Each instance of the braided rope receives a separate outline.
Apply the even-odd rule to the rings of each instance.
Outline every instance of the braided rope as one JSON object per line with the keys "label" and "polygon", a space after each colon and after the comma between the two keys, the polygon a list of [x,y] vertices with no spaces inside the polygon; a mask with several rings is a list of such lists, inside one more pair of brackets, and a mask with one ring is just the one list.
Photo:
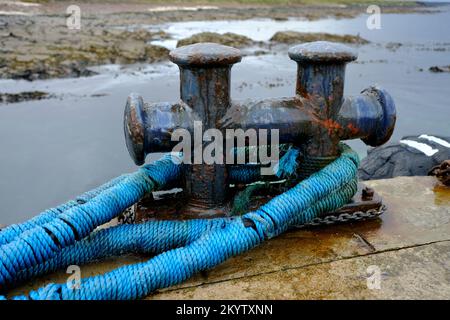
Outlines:
{"label": "braided rope", "polygon": [[[36,219],[40,225],[35,222],[33,227],[26,223],[24,224],[27,229],[7,243],[0,246],[0,287],[12,282],[19,271],[27,269],[32,266],[40,264],[54,257],[60,250],[87,236],[98,226],[111,220],[140,199],[144,194],[157,187],[178,177],[180,173],[180,167],[172,162],[171,158],[167,156],[153,164],[145,166],[134,173],[117,180],[115,184],[108,188],[105,188],[89,201],[85,203],[70,207],[49,221],[47,212],[43,213],[44,219]],[[13,225],[0,232],[5,232],[10,239],[12,233],[22,228]]]}
{"label": "braided rope", "polygon": [[99,194],[120,182],[129,175],[122,175],[102,185],[79,196],[75,200],[71,200],[55,208],[51,208],[23,223],[19,224],[15,224],[8,227],[0,231],[0,245],[10,242],[22,233],[35,227],[40,226],[51,221],[60,214],[67,210],[71,208],[87,202],[94,198]]}
{"label": "braided rope", "polygon": [[[70,208],[50,221],[34,227],[17,236],[10,242],[0,247],[0,285],[5,288],[35,276],[49,272],[71,264],[81,264],[98,259],[127,252],[144,252],[158,255],[146,262],[121,267],[104,274],[83,279],[79,289],[72,289],[64,284],[51,284],[14,299],[132,299],[144,297],[157,289],[173,285],[183,281],[199,271],[211,268],[229,258],[252,248],[266,239],[279,235],[292,225],[309,221],[316,217],[318,213],[337,209],[346,203],[356,193],[358,159],[356,154],[346,147],[339,158],[323,169],[267,203],[257,210],[235,218],[221,218],[209,220],[195,220],[179,222],[160,221],[134,225],[124,225],[98,231],[89,236],[95,226],[106,222],[154,187],[162,187],[165,183],[178,177],[179,166],[167,163],[166,159],[128,176],[94,196],[86,203]],[[82,241],[76,241],[78,236]]]}

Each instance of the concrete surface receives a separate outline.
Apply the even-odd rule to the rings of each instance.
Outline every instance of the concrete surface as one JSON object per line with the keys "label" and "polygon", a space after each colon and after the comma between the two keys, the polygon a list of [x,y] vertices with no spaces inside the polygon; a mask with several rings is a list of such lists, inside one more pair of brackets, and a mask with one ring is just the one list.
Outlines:
{"label": "concrete surface", "polygon": [[[442,187],[433,177],[400,177],[392,179],[368,181],[368,185],[374,188],[383,198],[389,211],[376,220],[303,230],[293,230],[273,239],[246,253],[231,259],[211,270],[200,274],[178,286],[162,290],[148,297],[148,299],[416,299],[450,299],[450,188]],[[125,263],[134,263],[148,258],[135,256],[127,256],[81,267],[83,277],[104,272]],[[65,281],[69,275],[61,272],[37,280],[9,293],[17,294],[53,281]]]}

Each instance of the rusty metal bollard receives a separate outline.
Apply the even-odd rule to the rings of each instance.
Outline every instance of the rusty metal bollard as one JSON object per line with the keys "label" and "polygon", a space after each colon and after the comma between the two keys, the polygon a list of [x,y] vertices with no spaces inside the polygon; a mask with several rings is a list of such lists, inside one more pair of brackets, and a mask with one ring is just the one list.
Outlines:
{"label": "rusty metal bollard", "polygon": [[[360,95],[343,98],[346,63],[357,59],[357,54],[352,49],[340,44],[327,42],[313,42],[292,47],[289,51],[289,57],[296,62],[298,67],[296,93],[293,97],[232,102],[230,98],[230,73],[232,65],[242,59],[238,49],[211,43],[200,43],[175,49],[170,54],[170,59],[180,67],[180,87],[181,101],[173,103],[166,102],[145,104],[140,96],[133,94],[129,96],[126,107],[124,123],[127,148],[135,163],[139,165],[143,164],[147,154],[153,152],[170,152],[177,142],[170,139],[176,128],[184,128],[193,133],[194,121],[201,121],[204,128],[256,130],[267,129],[279,129],[279,143],[292,143],[301,149],[303,157],[301,167],[305,177],[320,169],[339,155],[338,143],[343,140],[361,138],[367,145],[376,146],[381,145],[389,139],[393,131],[396,118],[395,106],[391,97],[385,90],[375,87],[371,87],[362,91]],[[207,165],[203,164],[185,165],[184,186],[189,198],[189,212],[206,212],[210,211],[212,215],[224,213],[216,210],[226,202],[228,195],[227,166],[220,164]]]}

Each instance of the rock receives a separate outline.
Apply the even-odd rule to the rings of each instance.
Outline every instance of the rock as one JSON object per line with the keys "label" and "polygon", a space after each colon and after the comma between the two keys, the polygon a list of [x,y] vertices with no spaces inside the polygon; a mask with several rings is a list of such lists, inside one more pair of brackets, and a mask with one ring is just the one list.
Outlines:
{"label": "rock", "polygon": [[290,44],[296,43],[300,43],[316,41],[326,41],[346,43],[357,44],[366,44],[370,42],[363,38],[358,35],[340,35],[325,33],[305,33],[293,31],[279,31],[274,34],[270,40],[270,41],[274,42]]}
{"label": "rock", "polygon": [[450,65],[446,66],[433,66],[429,68],[430,73],[431,72],[438,73],[446,72],[450,72]]}
{"label": "rock", "polygon": [[54,54],[46,56],[33,56],[28,60],[21,60],[16,57],[11,57],[6,65],[0,67],[0,78],[22,79],[31,81],[38,79],[45,79],[59,77],[73,77],[88,76],[96,74],[96,73],[87,69],[87,65],[94,65],[89,63],[87,59],[81,55],[71,56],[63,52],[59,54]]}
{"label": "rock", "polygon": [[431,169],[440,164],[445,160],[450,159],[450,137],[446,137],[425,135],[418,136],[411,136],[403,137],[398,144],[382,146],[369,150],[366,158],[362,160],[359,170],[359,179],[366,180],[391,178],[398,176],[423,176],[428,175]]}
{"label": "rock", "polygon": [[155,62],[164,60],[168,59],[169,51],[167,48],[159,46],[153,45],[147,45],[145,48],[145,60],[148,62]]}
{"label": "rock", "polygon": [[228,33],[222,34],[211,32],[202,32],[189,37],[178,41],[177,46],[178,47],[184,46],[196,43],[203,42],[211,42],[234,47],[239,48],[251,45],[255,42],[253,40],[245,36],[232,33]]}
{"label": "rock", "polygon": [[441,181],[444,185],[449,186],[450,186],[450,160],[445,160],[439,165],[434,167],[430,170],[429,175],[436,176],[437,179]]}
{"label": "rock", "polygon": [[61,77],[78,77],[96,75],[93,71],[89,70],[90,66],[113,63],[126,64],[141,62],[154,62],[168,59],[168,50],[162,47],[147,44],[154,37],[160,38],[168,36],[163,32],[150,32],[146,30],[127,31],[115,30],[97,30],[93,29],[85,33],[76,33],[73,39],[61,41],[54,43],[38,45],[33,45],[32,55],[26,46],[18,47],[4,54],[0,59],[0,78],[6,78],[31,80]]}
{"label": "rock", "polygon": [[403,46],[403,44],[398,42],[391,42],[387,43],[385,47],[389,50],[394,52],[399,49],[399,48]]}
{"label": "rock", "polygon": [[104,57],[107,59],[114,60],[115,63],[124,64],[129,64],[135,62],[144,61],[145,57],[145,42],[133,39],[124,39],[124,40],[116,44],[111,52],[115,52],[118,54],[114,57]]}
{"label": "rock", "polygon": [[46,99],[52,97],[49,93],[40,91],[25,91],[27,92],[13,93],[0,93],[0,103],[15,103],[25,101]]}

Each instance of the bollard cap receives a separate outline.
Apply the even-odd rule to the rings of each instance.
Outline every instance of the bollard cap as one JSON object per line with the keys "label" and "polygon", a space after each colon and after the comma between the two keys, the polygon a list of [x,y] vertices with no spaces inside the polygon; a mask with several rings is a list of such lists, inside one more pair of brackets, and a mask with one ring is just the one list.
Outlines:
{"label": "bollard cap", "polygon": [[324,63],[329,62],[340,63],[338,62],[344,63],[356,60],[357,58],[357,54],[356,50],[342,44],[338,43],[323,41],[317,41],[315,42],[311,42],[298,45],[290,48],[288,52],[290,58],[295,61],[299,62],[312,63]]}
{"label": "bollard cap", "polygon": [[235,48],[214,43],[197,43],[190,45],[181,47],[171,51],[169,57],[171,61],[180,66],[192,66],[196,67],[217,66],[227,66],[241,61],[242,57],[240,50]]}

